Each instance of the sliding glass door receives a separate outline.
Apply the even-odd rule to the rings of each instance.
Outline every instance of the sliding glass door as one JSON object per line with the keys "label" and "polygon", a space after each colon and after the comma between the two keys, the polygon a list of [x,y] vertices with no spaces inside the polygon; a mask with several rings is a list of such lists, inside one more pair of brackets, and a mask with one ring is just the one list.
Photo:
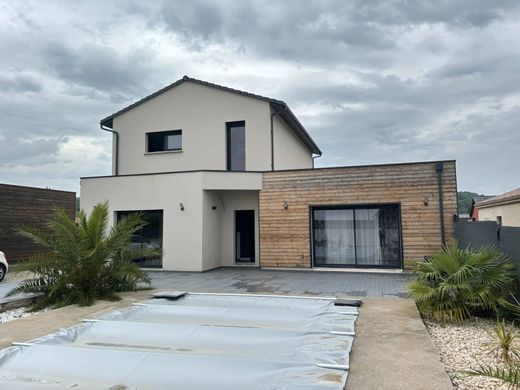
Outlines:
{"label": "sliding glass door", "polygon": [[380,205],[376,206],[325,206],[312,208],[313,257],[315,267],[349,267],[353,266],[366,267],[400,268],[402,265],[400,219],[400,210],[398,205]]}

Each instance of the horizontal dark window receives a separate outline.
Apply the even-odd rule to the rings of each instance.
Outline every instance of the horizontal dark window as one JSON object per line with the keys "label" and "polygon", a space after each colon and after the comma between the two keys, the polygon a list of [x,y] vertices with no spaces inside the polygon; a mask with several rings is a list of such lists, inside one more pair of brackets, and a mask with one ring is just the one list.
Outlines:
{"label": "horizontal dark window", "polygon": [[182,150],[182,130],[173,130],[169,131],[154,132],[147,133],[147,152],[173,151]]}

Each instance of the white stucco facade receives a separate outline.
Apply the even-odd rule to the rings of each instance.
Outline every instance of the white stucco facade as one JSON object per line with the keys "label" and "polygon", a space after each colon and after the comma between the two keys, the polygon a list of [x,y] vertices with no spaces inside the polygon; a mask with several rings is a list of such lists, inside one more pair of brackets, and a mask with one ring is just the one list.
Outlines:
{"label": "white stucco facade", "polygon": [[502,225],[505,226],[520,227],[520,201],[513,202],[507,203],[488,205],[490,206],[479,206],[478,209],[479,216],[479,220],[484,221],[497,221],[497,217],[501,217]]}
{"label": "white stucco facade", "polygon": [[[271,144],[270,105],[266,101],[189,82],[185,82],[124,113],[113,120],[113,129],[119,133],[119,175],[130,174],[196,170],[226,170],[226,122],[245,121],[246,161],[246,171],[264,171],[271,170]],[[312,168],[312,153],[283,121],[275,117],[274,132],[274,169],[305,168]],[[169,130],[182,130],[182,151],[146,153],[146,133],[164,131]]]}
{"label": "white stucco facade", "polygon": [[[118,211],[132,211],[163,210],[163,270],[202,271],[225,265],[234,265],[234,211],[244,209],[255,210],[255,232],[258,236],[258,193],[262,184],[262,174],[243,172],[209,172],[208,171],[130,176],[87,178],[81,180],[82,209],[89,213],[95,205],[101,202],[109,201],[110,213],[110,225],[112,225]],[[255,257],[255,262],[249,265],[258,265],[258,251]]]}
{"label": "white stucco facade", "polygon": [[[81,182],[81,206],[88,213],[100,202],[108,201],[110,209],[110,224],[114,224],[117,212],[162,210],[162,268],[166,270],[203,271],[217,267],[237,265],[237,246],[236,213],[243,210],[254,213],[254,259],[245,265],[259,266],[259,253],[258,194],[262,187],[262,172],[272,170],[312,168],[314,151],[296,130],[280,114],[280,102],[196,81],[183,81],[111,117],[109,129],[115,131],[113,146],[112,176],[83,178]],[[227,145],[226,122],[245,121],[245,171],[237,172],[227,171]],[[174,151],[147,152],[147,133],[182,130],[182,149]]]}

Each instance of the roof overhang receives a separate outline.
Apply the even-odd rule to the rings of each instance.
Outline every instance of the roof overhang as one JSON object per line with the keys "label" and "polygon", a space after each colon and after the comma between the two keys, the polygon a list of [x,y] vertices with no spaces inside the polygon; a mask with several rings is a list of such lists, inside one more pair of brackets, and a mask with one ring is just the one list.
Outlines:
{"label": "roof overhang", "polygon": [[283,119],[287,124],[296,134],[305,145],[311,150],[313,154],[322,155],[322,151],[320,149],[288,106],[283,102],[270,102],[271,109]]}
{"label": "roof overhang", "polygon": [[268,102],[272,110],[281,117],[302,141],[314,154],[321,155],[322,152],[285,102],[275,99],[250,93],[188,77],[184,76],[183,78],[124,108],[104,118],[100,122],[101,126],[113,129],[113,119],[167,91],[185,82],[190,82],[222,90],[228,92],[239,94],[244,96],[261,100]]}
{"label": "roof overhang", "polygon": [[477,203],[476,202],[475,207],[479,209],[501,205],[520,203],[520,195],[517,195],[517,196],[500,199],[491,199]]}

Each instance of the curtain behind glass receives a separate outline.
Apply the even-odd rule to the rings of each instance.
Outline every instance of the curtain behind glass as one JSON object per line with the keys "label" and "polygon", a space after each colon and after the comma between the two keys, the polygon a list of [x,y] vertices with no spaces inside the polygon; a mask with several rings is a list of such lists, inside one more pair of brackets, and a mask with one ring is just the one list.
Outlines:
{"label": "curtain behind glass", "polygon": [[361,265],[382,265],[381,237],[380,236],[381,231],[380,222],[380,209],[355,209],[356,229],[357,259],[357,263]]}
{"label": "curtain behind glass", "polygon": [[355,265],[354,231],[353,210],[345,209],[325,210],[314,210],[314,251],[316,265]]}

